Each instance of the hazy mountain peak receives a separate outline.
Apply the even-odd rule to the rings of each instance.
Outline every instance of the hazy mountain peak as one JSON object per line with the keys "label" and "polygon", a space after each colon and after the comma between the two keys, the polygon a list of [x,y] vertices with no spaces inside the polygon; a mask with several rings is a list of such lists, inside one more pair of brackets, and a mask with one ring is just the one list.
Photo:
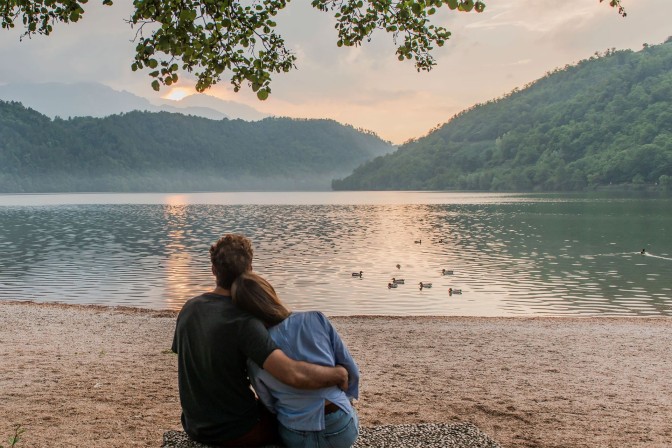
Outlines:
{"label": "hazy mountain peak", "polygon": [[269,116],[247,105],[233,101],[225,100],[220,99],[214,96],[202,93],[198,93],[187,96],[180,100],[163,99],[158,105],[167,105],[171,107],[179,109],[194,108],[205,108],[217,111],[224,114],[232,119],[239,118],[248,121],[257,121]]}
{"label": "hazy mountain peak", "polygon": [[180,101],[160,100],[158,104],[154,104],[147,99],[125,91],[119,91],[105,85],[91,82],[65,83],[47,82],[49,83],[16,83],[0,85],[0,100],[20,102],[24,105],[52,118],[58,116],[62,118],[85,116],[102,117],[130,112],[134,110],[156,112],[163,111],[198,116],[211,119],[220,120],[224,118],[249,120],[258,120],[268,116],[251,107],[232,101],[221,100],[210,95],[202,94],[192,95]]}
{"label": "hazy mountain peak", "polygon": [[87,116],[100,117],[138,110],[155,110],[152,104],[146,99],[125,91],[118,91],[104,85],[96,83],[78,83],[70,84],[51,82],[47,83],[16,83],[0,86],[0,99],[8,101],[17,101],[52,118],[59,116],[63,118],[79,116]]}

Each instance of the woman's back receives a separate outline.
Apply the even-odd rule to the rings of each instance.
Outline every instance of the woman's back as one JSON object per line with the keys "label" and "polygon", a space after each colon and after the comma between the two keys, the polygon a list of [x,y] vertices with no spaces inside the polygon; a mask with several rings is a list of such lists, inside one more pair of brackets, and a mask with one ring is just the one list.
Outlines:
{"label": "woman's back", "polygon": [[335,386],[316,390],[298,390],[280,382],[253,362],[248,360],[248,374],[257,394],[266,407],[277,415],[279,433],[285,445],[294,448],[351,448],[358,437],[359,429],[358,415],[349,400],[358,398],[359,370],[340,337],[327,318],[320,312],[291,313],[282,303],[271,284],[255,273],[247,272],[240,275],[233,283],[231,292],[235,304],[265,323],[274,342],[284,353],[295,360],[328,366],[341,365],[348,371],[348,386],[345,392]]}
{"label": "woman's back", "polygon": [[339,364],[345,367],[349,374],[349,383],[348,390],[344,392],[335,386],[316,390],[299,390],[286,385],[276,379],[251,361],[248,362],[250,377],[257,393],[266,406],[277,413],[278,421],[285,427],[302,431],[320,431],[325,429],[325,400],[333,403],[346,413],[353,414],[350,398],[358,399],[359,389],[359,370],[340,337],[327,318],[319,311],[294,313],[278,324],[270,328],[269,332],[274,341],[283,352],[293,359],[318,364],[332,366]]}

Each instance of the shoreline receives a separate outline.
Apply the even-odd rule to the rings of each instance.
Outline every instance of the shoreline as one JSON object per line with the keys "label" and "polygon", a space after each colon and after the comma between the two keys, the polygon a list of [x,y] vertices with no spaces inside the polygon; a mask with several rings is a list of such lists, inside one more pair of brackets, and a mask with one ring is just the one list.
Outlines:
{"label": "shoreline", "polygon": [[[439,316],[342,316],[330,318],[358,363],[362,374],[361,398],[356,405],[363,426],[390,424],[471,422],[505,447],[586,447],[605,446],[660,447],[672,445],[672,385],[668,380],[672,365],[669,349],[672,344],[672,319],[664,316],[561,316],[479,317]],[[3,404],[0,408],[0,441],[11,435],[13,426],[20,423],[25,431],[17,447],[122,447],[133,446],[160,447],[163,431],[180,429],[176,361],[170,349],[177,311],[22,301],[1,301],[0,306],[0,392]]]}
{"label": "shoreline", "polygon": [[[414,315],[357,314],[347,315],[330,315],[326,311],[325,314],[330,319],[387,319],[391,320],[404,319],[450,319],[525,320],[547,319],[556,320],[581,320],[592,319],[607,320],[611,319],[616,320],[639,320],[672,319],[672,316],[660,315],[626,315],[620,314],[616,315],[588,314],[559,314],[529,315],[525,314],[501,316],[459,315],[426,315],[422,314]],[[177,317],[179,310],[146,308],[121,305],[109,305],[56,302],[40,302],[33,300],[14,300],[0,299],[0,304],[10,304],[63,307],[125,312],[136,314],[151,314],[157,317]],[[296,310],[300,312],[309,310]]]}

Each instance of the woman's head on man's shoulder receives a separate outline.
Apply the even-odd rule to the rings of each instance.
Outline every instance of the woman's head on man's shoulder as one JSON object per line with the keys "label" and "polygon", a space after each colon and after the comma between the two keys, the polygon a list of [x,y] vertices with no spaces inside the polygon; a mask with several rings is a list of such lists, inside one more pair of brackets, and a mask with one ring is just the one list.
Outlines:
{"label": "woman's head on man's shoulder", "polygon": [[249,271],[243,273],[236,278],[231,287],[231,292],[234,304],[239,308],[251,314],[259,319],[269,327],[276,325],[288,317],[291,313],[289,309],[283,304],[272,285],[266,279],[253,272]]}

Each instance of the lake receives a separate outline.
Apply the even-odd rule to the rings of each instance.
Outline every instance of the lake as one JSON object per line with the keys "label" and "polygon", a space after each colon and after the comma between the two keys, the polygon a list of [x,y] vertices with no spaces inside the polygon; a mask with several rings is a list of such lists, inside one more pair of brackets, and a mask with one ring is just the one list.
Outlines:
{"label": "lake", "polygon": [[[320,309],[329,315],[443,315],[488,316],[552,315],[593,316],[671,316],[672,308],[672,198],[633,196],[424,192],[275,192],[271,193],[120,194],[0,195],[0,300],[25,300],[79,304],[118,305],[157,309],[179,309],[187,299],[214,287],[207,248],[223,233],[243,233],[252,239],[255,250],[254,270],[269,279],[283,300],[294,310]],[[393,277],[406,281],[392,289],[387,286]],[[432,287],[419,289],[419,282],[431,282]],[[453,271],[452,275],[442,275],[443,269]],[[462,292],[450,296],[449,288]],[[362,278],[351,276],[362,270]]]}

